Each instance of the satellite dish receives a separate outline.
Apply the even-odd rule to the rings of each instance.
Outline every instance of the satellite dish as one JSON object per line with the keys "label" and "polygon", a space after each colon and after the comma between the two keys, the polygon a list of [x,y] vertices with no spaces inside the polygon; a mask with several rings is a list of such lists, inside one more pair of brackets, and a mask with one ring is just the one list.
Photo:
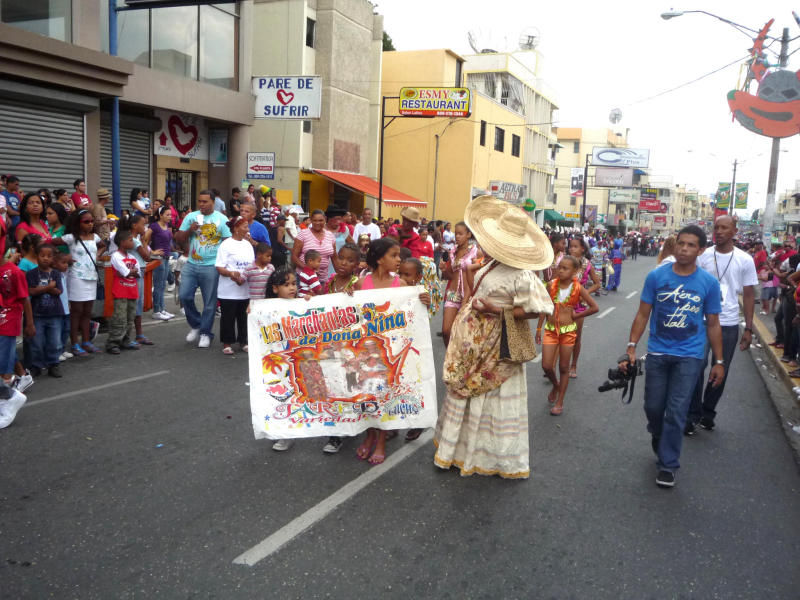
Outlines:
{"label": "satellite dish", "polygon": [[619,123],[622,119],[622,112],[620,108],[615,108],[610,111],[609,118],[610,123],[615,124]]}
{"label": "satellite dish", "polygon": [[520,50],[534,50],[539,44],[541,35],[539,31],[536,27],[525,27],[520,34],[518,43]]}

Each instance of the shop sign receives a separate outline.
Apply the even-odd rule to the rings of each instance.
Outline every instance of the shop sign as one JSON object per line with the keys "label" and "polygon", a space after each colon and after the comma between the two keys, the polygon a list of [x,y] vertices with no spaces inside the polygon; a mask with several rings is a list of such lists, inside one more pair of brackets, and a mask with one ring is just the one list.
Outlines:
{"label": "shop sign", "polygon": [[633,168],[628,168],[598,167],[595,171],[595,183],[597,186],[612,187],[630,187],[633,183]]}
{"label": "shop sign", "polygon": [[203,118],[160,110],[154,110],[155,115],[161,122],[161,129],[154,134],[154,154],[159,155],[172,156],[191,159],[208,160],[209,156],[208,131]]}
{"label": "shop sign", "polygon": [[637,189],[622,189],[618,190],[609,190],[609,204],[638,204],[640,200],[640,191]]}
{"label": "shop sign", "polygon": [[656,190],[642,190],[640,193],[639,209],[642,211],[659,212],[661,209],[661,204],[658,200]]}
{"label": "shop sign", "polygon": [[228,159],[228,129],[209,129],[209,140],[210,154],[209,159],[212,164],[221,166],[226,164]]}
{"label": "shop sign", "polygon": [[265,179],[270,180],[274,179],[275,159],[275,152],[260,153],[254,152],[247,152],[247,180],[258,179]]}
{"label": "shop sign", "polygon": [[575,167],[570,170],[571,177],[570,178],[570,197],[582,197],[584,184],[584,168],[580,167]]}
{"label": "shop sign", "polygon": [[522,204],[525,200],[527,196],[527,185],[495,180],[489,182],[489,186],[490,194],[497,198],[516,205]]}
{"label": "shop sign", "polygon": [[565,219],[566,220],[579,221],[580,219],[580,214],[578,213],[566,213],[566,211],[563,215]]}
{"label": "shop sign", "polygon": [[597,220],[598,212],[597,214],[598,206],[596,205],[586,205],[584,214],[585,216],[585,221],[591,222],[595,222]]}
{"label": "shop sign", "polygon": [[610,147],[606,148],[593,148],[591,165],[596,166],[623,167],[634,167],[645,168],[649,166],[649,149],[615,148]]}
{"label": "shop sign", "polygon": [[667,220],[666,222],[667,217],[665,216],[656,215],[654,218],[654,225],[657,226],[661,226],[665,227],[667,223]]}
{"label": "shop sign", "polygon": [[255,104],[255,119],[296,119],[307,120],[320,118],[321,104],[322,80],[321,76],[264,76],[252,78],[252,91],[256,97]]}
{"label": "shop sign", "polygon": [[408,117],[469,117],[471,110],[471,97],[469,88],[443,87],[405,87],[400,90],[399,107],[399,114]]}

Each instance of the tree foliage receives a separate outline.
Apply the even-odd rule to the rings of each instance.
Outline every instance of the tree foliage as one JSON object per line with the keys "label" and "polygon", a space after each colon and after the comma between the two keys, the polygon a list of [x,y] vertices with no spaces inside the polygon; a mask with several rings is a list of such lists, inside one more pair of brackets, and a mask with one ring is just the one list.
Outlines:
{"label": "tree foliage", "polygon": [[395,51],[396,49],[391,38],[387,32],[383,30],[383,51]]}

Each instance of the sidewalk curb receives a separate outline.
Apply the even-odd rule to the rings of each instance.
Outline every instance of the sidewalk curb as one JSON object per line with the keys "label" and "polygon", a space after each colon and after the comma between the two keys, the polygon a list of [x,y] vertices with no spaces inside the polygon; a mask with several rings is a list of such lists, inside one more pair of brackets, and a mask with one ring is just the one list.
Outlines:
{"label": "sidewalk curb", "polygon": [[753,315],[753,326],[756,334],[762,345],[762,349],[768,358],[778,377],[784,384],[790,394],[795,400],[795,404],[800,405],[800,401],[794,393],[793,388],[800,384],[800,377],[796,383],[789,374],[790,368],[784,363],[780,361],[780,357],[776,348],[767,344],[775,337],[764,324],[763,324],[757,315]]}

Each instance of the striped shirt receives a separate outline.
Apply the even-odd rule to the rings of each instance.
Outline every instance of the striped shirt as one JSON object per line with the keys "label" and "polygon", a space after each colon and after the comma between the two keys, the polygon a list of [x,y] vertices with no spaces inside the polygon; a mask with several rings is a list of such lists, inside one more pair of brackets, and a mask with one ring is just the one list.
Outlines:
{"label": "striped shirt", "polygon": [[297,269],[297,274],[298,278],[297,282],[298,286],[298,295],[303,294],[318,294],[322,292],[322,287],[316,272],[312,269],[308,267]]}
{"label": "striped shirt", "polygon": [[318,278],[322,281],[326,281],[328,277],[330,258],[334,252],[335,237],[333,233],[327,229],[323,227],[323,237],[321,242],[310,229],[302,229],[299,233],[296,239],[303,243],[302,257],[305,261],[305,254],[310,250],[316,250],[320,253],[321,259],[320,266],[317,272]]}
{"label": "striped shirt", "polygon": [[254,263],[244,271],[249,290],[249,295],[250,299],[264,299],[266,296],[266,289],[268,281],[275,269],[274,265],[269,264],[263,269]]}

